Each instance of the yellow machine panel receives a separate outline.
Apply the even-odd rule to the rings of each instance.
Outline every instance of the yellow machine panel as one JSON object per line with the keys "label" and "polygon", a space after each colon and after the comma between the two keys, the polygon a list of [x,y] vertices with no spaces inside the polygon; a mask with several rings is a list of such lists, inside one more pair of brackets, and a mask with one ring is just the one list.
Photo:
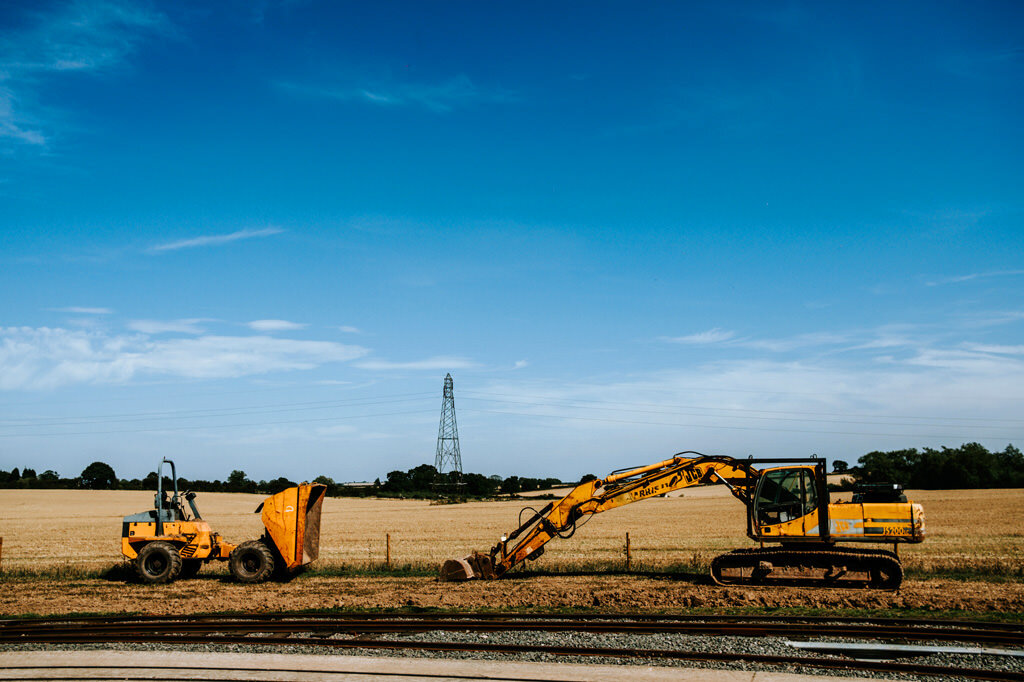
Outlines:
{"label": "yellow machine panel", "polygon": [[261,505],[262,513],[261,517],[267,532],[283,559],[287,568],[291,569],[314,561],[318,556],[321,509],[326,490],[325,486],[304,484],[284,491],[270,497]]}

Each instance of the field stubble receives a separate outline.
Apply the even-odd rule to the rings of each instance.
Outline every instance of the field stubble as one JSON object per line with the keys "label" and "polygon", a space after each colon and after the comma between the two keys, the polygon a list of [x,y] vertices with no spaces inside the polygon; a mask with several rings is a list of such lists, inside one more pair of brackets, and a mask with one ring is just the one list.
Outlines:
{"label": "field stubble", "polygon": [[[327,498],[323,510],[319,572],[364,571],[384,568],[386,535],[390,533],[392,566],[421,571],[434,570],[443,560],[489,549],[503,533],[514,529],[523,506],[541,507],[546,501],[523,500],[442,505],[416,500]],[[556,539],[547,545],[545,555],[530,568],[556,572],[589,571],[623,567],[625,534],[630,533],[633,569],[642,571],[703,570],[714,555],[753,544],[745,535],[745,510],[721,485],[687,490],[680,496],[652,499],[588,519],[570,540]],[[4,490],[0,492],[0,535],[3,539],[3,570],[9,575],[93,575],[120,562],[121,517],[151,507],[153,493],[130,491],[39,490]],[[901,547],[900,554],[910,574],[975,574],[1021,578],[1024,553],[1024,489],[988,490],[912,491],[907,496],[924,505],[928,536],[924,543]],[[196,500],[203,515],[228,541],[237,543],[259,537],[263,530],[259,515],[252,512],[265,496],[202,492]]]}

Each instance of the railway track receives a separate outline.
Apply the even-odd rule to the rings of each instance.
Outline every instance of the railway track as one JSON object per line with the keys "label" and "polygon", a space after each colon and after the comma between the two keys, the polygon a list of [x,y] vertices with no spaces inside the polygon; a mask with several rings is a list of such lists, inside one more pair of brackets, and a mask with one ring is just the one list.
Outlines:
{"label": "railway track", "polygon": [[904,642],[934,641],[1024,647],[1024,631],[1018,626],[990,622],[752,616],[700,616],[589,614],[582,615],[433,613],[429,614],[336,614],[314,615],[261,614],[202,616],[149,616],[24,619],[0,621],[0,645],[38,644],[63,645],[126,643],[149,645],[236,645],[374,651],[471,652],[508,655],[543,654],[559,657],[737,663],[794,668],[893,673],[988,680],[1021,680],[1021,672],[990,669],[968,669],[910,662],[862,661],[832,656],[784,655],[657,648],[496,643],[477,638],[473,641],[411,640],[399,636],[427,633],[454,632],[470,633],[533,632],[659,634],[808,638],[831,637]]}

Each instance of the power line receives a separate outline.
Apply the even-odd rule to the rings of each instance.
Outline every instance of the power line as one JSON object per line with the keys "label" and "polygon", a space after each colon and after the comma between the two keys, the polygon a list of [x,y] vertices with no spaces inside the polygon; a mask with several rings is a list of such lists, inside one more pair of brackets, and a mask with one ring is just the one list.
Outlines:
{"label": "power line", "polygon": [[[898,415],[858,414],[801,411],[797,410],[764,410],[745,408],[713,407],[660,403],[626,402],[616,402],[577,398],[553,398],[546,396],[517,395],[513,397],[534,398],[541,401],[550,400],[571,404],[565,405],[541,402],[534,403],[505,400],[508,394],[495,394],[470,390],[463,393],[469,395],[467,399],[485,400],[489,398],[474,398],[473,394],[484,396],[494,396],[496,402],[504,402],[529,405],[534,404],[561,407],[573,407],[572,403],[585,403],[599,405],[614,405],[614,408],[592,408],[622,410],[622,405],[627,405],[722,411],[728,412],[779,415],[791,414],[795,415],[834,416],[840,417],[849,416],[868,419],[908,419],[924,421],[961,421],[970,423],[979,422],[1024,424],[1024,419],[936,417]],[[844,423],[860,423],[871,424],[876,422],[853,422],[844,418],[836,421]],[[891,424],[891,422],[878,422],[878,424]],[[717,415],[697,415],[701,416],[719,416]]]}
{"label": "power line", "polygon": [[307,402],[245,407],[203,409],[199,410],[177,410],[107,415],[97,415],[66,418],[54,417],[21,418],[21,422],[13,420],[0,420],[0,427],[77,425],[95,423],[109,423],[184,418],[202,418],[224,416],[236,416],[248,414],[277,413],[312,410],[352,405],[362,405],[385,404],[413,401],[434,394],[425,392],[417,393],[396,394],[391,396],[380,396],[381,399],[367,400],[362,398]]}
{"label": "power line", "polygon": [[464,408],[463,412],[514,415],[535,418],[562,419],[609,423],[643,425],[666,426],[681,428],[700,428],[738,430],[825,434],[863,436],[896,437],[905,438],[910,437],[919,438],[961,440],[970,440],[980,438],[987,440],[1012,440],[1014,437],[984,435],[960,436],[937,434],[885,433],[835,431],[804,429],[794,429],[763,427],[753,427],[707,424],[627,420],[569,415],[543,414],[495,410]]}
{"label": "power line", "polygon": [[267,421],[244,423],[152,428],[97,431],[36,433],[14,434],[0,434],[0,438],[37,437],[119,434],[124,433],[157,433],[229,428],[306,423],[389,416],[420,414],[428,414],[433,412],[422,409],[407,411],[328,417],[298,420]]}

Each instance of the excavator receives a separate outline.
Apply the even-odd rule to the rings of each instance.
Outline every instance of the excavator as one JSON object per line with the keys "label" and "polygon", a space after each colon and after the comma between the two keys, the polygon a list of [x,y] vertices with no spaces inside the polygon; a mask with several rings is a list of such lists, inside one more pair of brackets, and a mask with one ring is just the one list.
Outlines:
{"label": "excavator", "polygon": [[[318,557],[321,511],[326,485],[302,483],[269,497],[254,510],[261,515],[265,530],[262,538],[235,545],[227,542],[202,518],[196,505],[194,492],[179,493],[174,462],[165,458],[158,465],[156,494],[153,509],[124,517],[122,525],[122,555],[132,564],[139,579],[147,584],[165,584],[180,578],[196,577],[204,563],[217,560],[228,561],[230,572],[236,580],[245,583],[261,583],[272,577],[287,578]],[[169,464],[174,487],[170,497],[163,488],[163,463]],[[183,506],[187,501],[191,514]]]}
{"label": "excavator", "polygon": [[[450,581],[500,578],[527,560],[535,560],[543,554],[546,543],[556,537],[570,538],[585,517],[692,486],[721,483],[747,507],[747,536],[760,543],[760,547],[734,550],[712,559],[710,575],[717,584],[807,584],[898,589],[904,574],[897,550],[901,543],[920,543],[926,538],[922,505],[908,501],[898,484],[877,485],[855,494],[852,502],[830,502],[823,458],[743,459],[685,451],[658,463],[614,472],[605,477],[580,483],[562,499],[536,511],[516,529],[504,536],[487,554],[475,552],[463,558],[446,560],[440,568],[440,579]],[[893,550],[863,547],[863,544],[891,544]],[[760,469],[754,466],[762,463],[781,465]],[[842,546],[838,543],[856,543],[860,546]]]}

